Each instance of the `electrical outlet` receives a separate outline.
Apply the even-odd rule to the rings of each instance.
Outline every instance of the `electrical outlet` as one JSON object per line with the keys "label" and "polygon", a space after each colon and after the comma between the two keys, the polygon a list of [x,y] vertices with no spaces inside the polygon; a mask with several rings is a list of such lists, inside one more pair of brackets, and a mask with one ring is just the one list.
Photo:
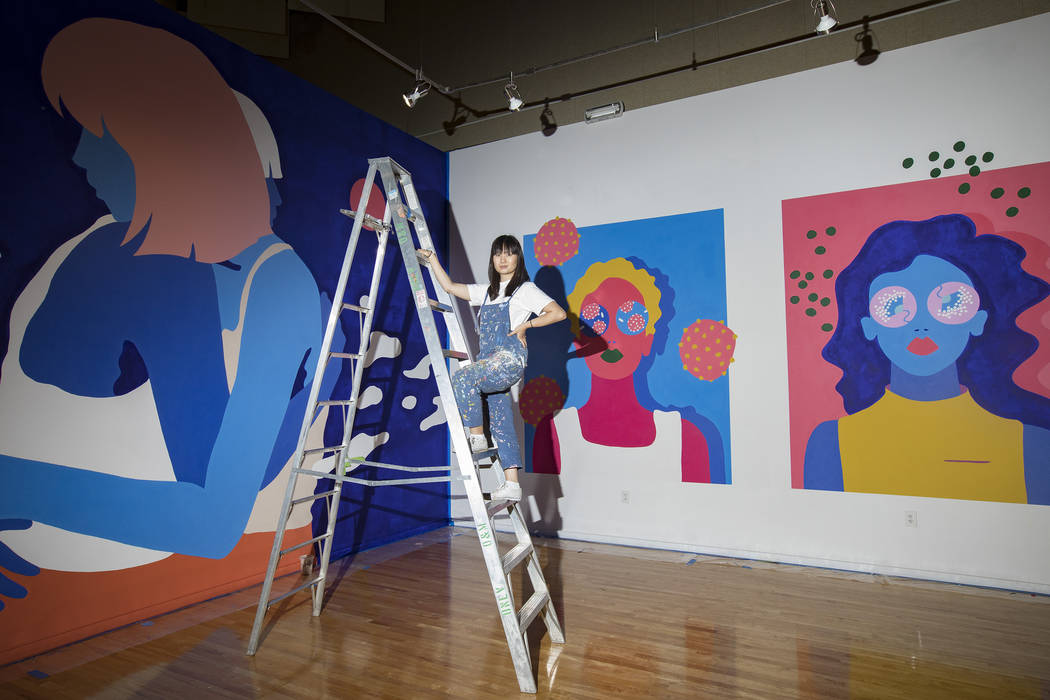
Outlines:
{"label": "electrical outlet", "polygon": [[627,490],[623,490],[621,493],[621,503],[626,504],[630,504],[630,492]]}
{"label": "electrical outlet", "polygon": [[907,510],[909,511],[905,511],[905,525],[908,527],[913,527],[913,528],[918,526],[917,515],[917,511]]}

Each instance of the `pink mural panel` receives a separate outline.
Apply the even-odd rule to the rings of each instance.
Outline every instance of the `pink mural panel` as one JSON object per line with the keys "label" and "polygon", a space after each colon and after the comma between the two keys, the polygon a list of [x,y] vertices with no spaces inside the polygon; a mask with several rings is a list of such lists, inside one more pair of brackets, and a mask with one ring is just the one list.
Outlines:
{"label": "pink mural panel", "polygon": [[[994,159],[991,153],[970,156],[965,164],[972,169],[959,176],[944,177],[940,166],[953,167],[954,160],[931,151],[931,179],[915,182],[787,200],[782,203],[785,262],[785,285],[790,401],[791,479],[793,488],[803,488],[806,445],[815,428],[823,422],[846,416],[842,396],[835,390],[843,372],[821,356],[839,321],[835,282],[842,270],[854,260],[871,233],[884,224],[895,221],[921,221],[947,214],[963,214],[975,223],[977,237],[992,233],[1020,244],[1027,253],[1020,266],[1027,274],[1050,280],[1050,162],[981,172],[980,167]],[[1043,299],[1018,315],[1016,325],[1039,340],[1039,347],[1012,374],[1017,387],[1044,397],[1050,396],[1050,300]],[[956,156],[962,161],[965,151]]]}

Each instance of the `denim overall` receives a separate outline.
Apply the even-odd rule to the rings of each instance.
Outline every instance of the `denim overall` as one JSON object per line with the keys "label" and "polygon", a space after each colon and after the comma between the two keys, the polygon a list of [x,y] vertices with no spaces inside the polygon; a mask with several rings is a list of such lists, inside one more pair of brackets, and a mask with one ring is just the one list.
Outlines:
{"label": "denim overall", "polygon": [[479,313],[480,339],[480,353],[477,361],[459,370],[452,378],[453,388],[465,428],[482,425],[482,397],[488,405],[490,431],[495,441],[501,466],[505,469],[522,467],[523,459],[515,427],[509,388],[522,379],[528,351],[511,331],[508,299],[500,304],[483,304]]}

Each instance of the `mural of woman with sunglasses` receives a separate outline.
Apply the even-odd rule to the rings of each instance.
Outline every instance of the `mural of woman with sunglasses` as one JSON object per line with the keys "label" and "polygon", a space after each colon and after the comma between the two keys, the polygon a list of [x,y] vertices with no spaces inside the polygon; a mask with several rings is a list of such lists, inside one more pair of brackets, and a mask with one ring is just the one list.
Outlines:
{"label": "mural of woman with sunglasses", "polygon": [[878,228],[836,281],[839,319],[835,333],[822,352],[823,357],[844,371],[838,386],[848,416],[820,424],[809,437],[805,459],[805,488],[1022,503],[1050,503],[1050,399],[1017,387],[1011,375],[1038,347],[1037,339],[1017,328],[1017,316],[1050,294],[1050,285],[1020,269],[1025,250],[1012,241],[992,234],[977,236],[973,221],[962,215],[945,215],[925,221],[896,221]]}
{"label": "mural of woman with sunglasses", "polygon": [[[579,408],[566,407],[538,426],[534,442],[533,471],[562,474],[562,487],[571,491],[571,475],[564,465],[587,463],[599,465],[612,483],[624,483],[617,472],[639,473],[645,465],[665,464],[671,467],[670,481],[711,482],[708,444],[701,430],[676,411],[651,411],[640,404],[635,387],[635,373],[644,357],[650,354],[660,315],[661,293],[652,275],[622,257],[592,264],[576,284],[568,299],[576,356],[583,357],[592,375],[589,399]],[[681,455],[680,463],[668,457]]]}

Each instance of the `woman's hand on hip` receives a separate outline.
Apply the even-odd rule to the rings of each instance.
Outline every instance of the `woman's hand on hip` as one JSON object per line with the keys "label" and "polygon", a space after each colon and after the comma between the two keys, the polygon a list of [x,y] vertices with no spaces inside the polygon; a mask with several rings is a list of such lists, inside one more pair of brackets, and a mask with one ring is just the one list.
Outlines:
{"label": "woman's hand on hip", "polygon": [[507,336],[517,336],[523,347],[527,347],[526,336],[526,332],[529,327],[528,322],[525,322],[510,332]]}

